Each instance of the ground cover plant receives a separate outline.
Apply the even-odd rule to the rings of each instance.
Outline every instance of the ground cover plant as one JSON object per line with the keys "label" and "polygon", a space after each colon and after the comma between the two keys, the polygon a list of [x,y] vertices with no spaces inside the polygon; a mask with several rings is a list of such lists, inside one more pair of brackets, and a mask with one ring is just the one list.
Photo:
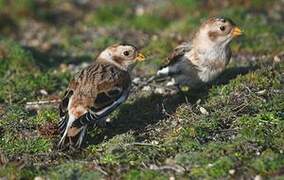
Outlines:
{"label": "ground cover plant", "polygon": [[[181,0],[172,1],[164,0],[150,1],[146,0],[136,1],[91,1],[87,0],[61,1],[20,0],[8,1],[0,0],[0,163],[0,178],[17,179],[32,179],[36,177],[44,179],[169,179],[170,177],[178,179],[219,179],[242,178],[246,179],[260,177],[271,179],[284,179],[284,92],[283,88],[284,50],[284,5],[283,1],[239,0],[232,2],[227,0],[215,1]],[[111,121],[104,126],[90,129],[82,149],[59,150],[56,146],[59,140],[57,128],[58,116],[57,104],[64,92],[72,75],[81,68],[91,63],[98,53],[107,46],[118,42],[130,42],[138,46],[147,57],[146,61],[138,66],[133,73],[133,89],[129,100],[111,115]],[[225,71],[215,82],[200,89],[184,91],[189,103],[185,102],[184,96],[166,88],[162,82],[143,83],[154,74],[173,48],[180,43],[189,39],[201,22],[210,16],[222,16],[231,17],[246,33],[232,44],[233,56],[229,65]],[[50,101],[46,104],[28,104],[37,101]]]}

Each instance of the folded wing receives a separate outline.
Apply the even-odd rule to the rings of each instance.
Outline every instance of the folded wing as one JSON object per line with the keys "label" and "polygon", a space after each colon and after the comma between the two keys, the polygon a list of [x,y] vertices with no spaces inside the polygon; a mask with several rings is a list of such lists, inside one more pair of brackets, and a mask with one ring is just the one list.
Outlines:
{"label": "folded wing", "polygon": [[127,99],[129,93],[131,82],[128,72],[121,70],[110,64],[93,64],[76,74],[72,81],[71,81],[60,106],[60,111],[61,121],[59,125],[62,135],[59,145],[63,145],[66,136],[73,137],[80,133],[80,135],[75,145],[80,146],[85,133],[86,129],[89,124],[93,124],[109,115],[114,110],[123,102]]}
{"label": "folded wing", "polygon": [[168,57],[165,65],[161,67],[159,71],[157,73],[158,76],[167,76],[173,74],[178,72],[173,72],[176,71],[169,67],[172,66],[176,63],[180,61],[182,58],[180,57],[184,56],[185,53],[191,50],[191,43],[187,42],[188,43],[183,43],[175,48],[171,54]]}

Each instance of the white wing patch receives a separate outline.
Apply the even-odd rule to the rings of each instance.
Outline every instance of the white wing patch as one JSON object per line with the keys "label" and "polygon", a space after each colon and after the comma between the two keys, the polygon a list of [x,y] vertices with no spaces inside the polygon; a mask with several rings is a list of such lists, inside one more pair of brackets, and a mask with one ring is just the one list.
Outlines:
{"label": "white wing patch", "polygon": [[163,68],[157,72],[157,75],[160,76],[168,76],[169,72],[169,67],[164,67],[166,68]]}
{"label": "white wing patch", "polygon": [[91,110],[89,110],[92,115],[93,115],[98,119],[102,118],[102,117],[107,115],[111,112],[127,99],[128,95],[128,91],[125,91],[121,96],[120,98],[115,101],[109,106],[108,106],[101,110],[97,112],[95,112]]}

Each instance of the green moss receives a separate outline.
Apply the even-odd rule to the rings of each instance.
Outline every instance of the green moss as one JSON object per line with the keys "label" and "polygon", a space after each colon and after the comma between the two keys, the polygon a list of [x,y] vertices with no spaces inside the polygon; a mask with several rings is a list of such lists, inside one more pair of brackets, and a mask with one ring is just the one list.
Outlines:
{"label": "green moss", "polygon": [[[150,56],[150,55],[155,56],[152,59],[148,60],[148,62],[153,64],[158,63],[160,64],[161,63],[161,59],[165,59],[167,57],[168,53],[169,52],[166,52],[171,50],[173,46],[172,42],[168,39],[156,39],[152,41],[151,41],[145,49],[142,50],[146,53],[144,54]],[[158,38],[157,36],[156,38]]]}
{"label": "green moss", "polygon": [[[153,40],[143,49],[143,53],[144,53],[147,59],[144,62],[137,65],[139,69],[140,68],[143,69],[147,69],[148,73],[151,74],[155,74],[157,69],[165,62],[162,61],[165,61],[168,55],[171,51],[173,47],[174,46],[172,41],[171,40],[166,38],[161,38],[163,39],[157,39]],[[157,38],[159,37],[154,37]]]}
{"label": "green moss", "polygon": [[0,7],[1,11],[8,13],[9,13],[10,9],[14,9],[13,10],[14,13],[10,14],[13,19],[13,20],[17,21],[22,20],[27,16],[31,16],[35,14],[36,10],[36,5],[35,1],[31,0],[16,0],[12,2],[2,1],[1,0]]}
{"label": "green moss", "polygon": [[90,153],[91,152],[95,152],[94,153],[98,150],[95,148],[100,148],[105,149],[107,153],[112,153],[113,150],[124,148],[125,144],[131,143],[135,140],[132,134],[130,133],[128,134],[123,134],[116,136],[112,138],[106,142],[102,143],[99,147],[95,146],[89,146]]}
{"label": "green moss", "polygon": [[228,175],[230,169],[233,167],[234,163],[230,158],[226,157],[222,157],[220,158],[216,161],[209,165],[208,169],[208,173],[210,176],[215,178],[220,177],[227,175]]}
{"label": "green moss", "polygon": [[191,175],[191,177],[198,178],[204,178],[209,179],[214,178],[220,178],[229,174],[229,170],[233,167],[233,163],[231,159],[227,157],[222,157],[216,161],[213,162],[204,167],[196,167],[192,168]]}
{"label": "green moss", "polygon": [[[54,85],[56,85],[52,83],[56,82],[49,74],[45,74],[38,73],[34,74],[20,75],[18,76],[16,75],[2,81],[4,86],[1,90],[0,92],[0,96],[2,99],[2,101],[15,103],[16,102],[26,102],[24,101],[35,99],[35,98],[38,93],[40,89],[44,89],[48,91],[50,91],[54,90]],[[7,99],[3,97],[9,97],[12,99]],[[24,99],[22,98],[25,97]]]}
{"label": "green moss", "polygon": [[[265,1],[259,0],[252,0],[251,2],[251,6],[255,8],[261,8],[266,7],[269,3]],[[271,1],[270,2],[270,3],[274,3],[277,1],[273,0]]]}
{"label": "green moss", "polygon": [[19,176],[19,171],[17,171],[17,168],[13,166],[9,165],[11,166],[9,166],[3,167],[5,166],[0,167],[0,177],[6,177],[10,179],[14,178],[18,176]]}
{"label": "green moss", "polygon": [[0,178],[17,179],[32,179],[40,173],[41,172],[36,169],[38,168],[33,167],[23,167],[20,171],[18,166],[14,164],[15,165],[7,165],[0,167]]}
{"label": "green moss", "polygon": [[150,153],[151,150],[154,156],[156,152],[157,151],[153,151],[155,147],[148,147],[146,148],[142,146],[141,147],[133,145],[135,144],[135,140],[132,134],[122,134],[114,137],[108,141],[100,144],[99,146],[97,145],[92,145],[88,147],[89,152],[89,156],[97,156],[100,160],[101,163],[106,164],[114,165],[123,164],[127,164],[136,165],[142,162],[143,161],[147,161],[151,156],[151,151]]}
{"label": "green moss", "polygon": [[[262,151],[269,151],[270,147],[274,150],[275,158],[278,157],[279,162],[272,157],[271,163],[273,163],[274,171],[280,167],[282,156],[278,153],[283,152],[283,117],[280,112],[284,111],[281,100],[282,94],[275,94],[270,91],[275,88],[281,88],[280,81],[280,77],[276,70],[266,71],[261,69],[243,76],[239,76],[228,84],[216,87],[210,90],[207,100],[202,106],[209,110],[210,116],[204,115],[194,112],[186,106],[180,106],[177,110],[176,115],[178,119],[183,119],[184,124],[181,129],[176,140],[178,149],[181,153],[175,157],[176,162],[191,169],[190,174],[192,177],[204,178],[229,176],[228,172],[239,162],[244,163],[246,168],[251,168],[247,166],[253,161],[257,167],[257,172],[266,175],[273,172],[273,170],[268,170],[264,173],[268,166],[269,162],[263,158],[256,156]],[[246,101],[246,109],[239,117],[235,115],[235,108],[239,102],[241,104]],[[263,97],[272,96],[267,102],[262,99],[255,92],[262,90],[266,88],[267,94]],[[251,90],[248,95],[243,95],[239,96],[241,92],[246,91],[248,87]],[[235,94],[239,94],[236,101]],[[278,97],[274,100],[273,96]]]}
{"label": "green moss", "polygon": [[8,132],[5,136],[0,139],[1,150],[2,148],[4,152],[10,155],[20,154],[27,153],[31,154],[47,152],[52,148],[52,143],[47,140],[43,138],[39,137],[26,137],[26,139],[24,141],[23,138],[16,138],[14,134],[10,134]]}
{"label": "green moss", "polygon": [[9,129],[13,129],[13,124],[19,124],[20,120],[25,119],[27,115],[27,112],[22,109],[24,108],[17,106],[9,106],[11,107],[7,108],[5,115],[0,122],[1,127],[3,127]]}
{"label": "green moss", "polygon": [[196,8],[201,5],[201,2],[197,0],[177,0],[173,2],[173,5],[177,6],[181,9],[186,9],[188,11],[192,11]]}
{"label": "green moss", "polygon": [[33,124],[37,125],[41,125],[47,122],[51,122],[55,123],[58,122],[59,117],[58,115],[58,111],[53,109],[44,109],[46,110],[39,111],[37,115],[30,120],[34,123]]}
{"label": "green moss", "polygon": [[1,77],[6,76],[6,79],[10,70],[10,73],[14,73],[9,76],[25,75],[31,73],[35,73],[39,71],[35,68],[34,69],[35,63],[35,62],[31,54],[27,51],[26,51],[16,43],[12,41],[8,40],[1,40],[0,42],[1,48],[4,52],[3,51],[4,54],[1,60],[0,69]]}
{"label": "green moss", "polygon": [[38,93],[40,89],[44,89],[48,92],[51,92],[58,88],[58,84],[65,80],[64,75],[59,74],[57,75],[51,72],[41,72],[41,71],[36,61],[28,50],[26,50],[21,47],[16,43],[8,40],[2,40],[0,43],[5,50],[5,54],[3,59],[0,61],[4,62],[0,64],[0,72],[1,76],[0,81],[1,88],[0,93],[0,101],[7,103],[20,103],[24,102],[28,99],[31,100],[35,98]]}
{"label": "green moss", "polygon": [[[176,155],[175,160],[177,163],[182,165],[183,166],[193,167],[197,167],[201,165],[207,165],[208,163],[208,159],[203,157],[203,155],[201,153],[197,152],[189,152],[187,153],[181,153]],[[191,150],[193,150],[192,148]]]}
{"label": "green moss", "polygon": [[283,48],[283,44],[279,38],[280,35],[283,30],[284,26],[276,22],[270,22],[262,16],[255,16],[257,15],[252,16],[245,13],[247,9],[245,9],[240,6],[233,8],[226,8],[226,10],[223,10],[221,14],[224,16],[233,18],[237,25],[239,25],[244,32],[244,34],[239,40],[238,45],[234,43],[233,49],[257,53],[278,52]]}
{"label": "green moss", "polygon": [[142,16],[137,16],[130,22],[130,26],[132,26],[136,28],[136,29],[140,29],[147,32],[154,32],[160,30],[161,30],[166,27],[169,23],[167,20],[162,18],[157,15],[140,15]]}
{"label": "green moss", "polygon": [[[39,37],[39,41],[51,46],[48,50],[37,47],[26,48],[11,40],[2,39],[0,43],[0,153],[5,155],[10,161],[0,168],[0,177],[31,179],[37,176],[52,179],[100,179],[104,178],[133,179],[169,179],[172,175],[177,179],[231,179],[240,174],[246,177],[254,177],[258,174],[266,178],[282,178],[284,141],[282,74],[284,63],[271,65],[270,58],[276,55],[282,58],[280,53],[284,49],[282,36],[284,27],[279,21],[278,2],[274,1],[265,2],[260,0],[231,2],[226,5],[221,2],[216,3],[193,0],[184,0],[143,3],[139,6],[129,1],[118,1],[81,4],[81,2],[59,2],[55,1],[39,2],[26,1],[0,2],[2,24],[0,32],[24,43]],[[66,149],[61,152],[55,148],[53,143],[58,141],[58,137],[42,138],[37,129],[48,122],[55,124],[59,121],[56,108],[43,108],[36,112],[30,112],[24,108],[26,101],[50,99],[38,91],[44,88],[50,96],[62,95],[70,79],[71,72],[61,73],[61,64],[72,64],[90,60],[109,45],[127,40],[132,41],[132,31],[144,31],[132,42],[136,42],[148,59],[143,63],[139,64],[135,72],[140,76],[154,74],[169,54],[181,41],[188,40],[203,20],[210,16],[228,16],[244,30],[244,35],[232,42],[233,54],[239,54],[243,57],[266,54],[270,57],[264,62],[260,60],[243,62],[236,59],[218,79],[214,85],[197,91],[189,89],[186,93],[191,104],[184,103],[183,98],[178,95],[163,96],[143,91],[132,93],[127,102],[121,105],[110,117],[113,121],[104,128],[89,129],[82,149],[78,150]],[[181,173],[166,169],[160,170],[150,170],[151,165],[163,166],[180,165],[186,170]],[[20,168],[12,161],[18,158],[25,160],[25,166]],[[61,25],[61,13],[69,13]],[[206,109],[210,115],[200,113],[200,106]],[[109,175],[104,176],[97,170],[100,168]],[[143,8],[143,13],[138,15],[136,8]],[[154,83],[149,86],[163,86],[163,84]],[[232,176],[228,173],[231,169],[236,173]],[[55,30],[59,37],[53,38]],[[201,98],[200,104],[194,103]],[[60,26],[53,26],[55,21]],[[248,72],[240,71],[247,68]]]}
{"label": "green moss", "polygon": [[167,176],[163,175],[160,173],[155,171],[147,170],[132,170],[127,173],[127,174],[123,176],[123,179],[128,180],[136,180],[143,179],[148,180],[155,179],[160,180],[164,180],[168,179]]}
{"label": "green moss", "polygon": [[251,165],[257,172],[263,175],[268,175],[274,173],[281,168],[283,168],[284,160],[284,155],[282,154],[276,153],[271,150],[272,149],[267,149],[267,150],[261,153],[260,157],[257,158],[252,160]]}
{"label": "green moss", "polygon": [[101,37],[96,38],[94,42],[93,43],[94,48],[98,49],[102,51],[103,50],[107,47],[113,44],[118,43],[118,40],[112,37],[105,37],[101,36]]}
{"label": "green moss", "polygon": [[113,26],[114,24],[118,24],[124,20],[123,17],[124,16],[125,16],[128,9],[124,4],[120,3],[114,3],[116,4],[112,4],[102,5],[97,8],[94,13],[89,16],[88,17],[86,21],[87,24],[92,25],[109,25]]}
{"label": "green moss", "polygon": [[241,127],[241,133],[243,137],[248,139],[251,141],[257,142],[262,144],[262,146],[269,147],[273,147],[273,139],[279,136],[284,129],[284,127],[283,116],[282,118],[278,116],[274,113],[266,113],[264,114],[260,114],[255,117],[244,117],[240,118],[237,122],[237,126]]}
{"label": "green moss", "polygon": [[50,171],[47,176],[52,179],[60,180],[61,179],[101,179],[102,177],[102,175],[97,171],[93,171],[86,168],[83,164],[74,162],[70,162],[68,163],[62,164],[50,170]]}

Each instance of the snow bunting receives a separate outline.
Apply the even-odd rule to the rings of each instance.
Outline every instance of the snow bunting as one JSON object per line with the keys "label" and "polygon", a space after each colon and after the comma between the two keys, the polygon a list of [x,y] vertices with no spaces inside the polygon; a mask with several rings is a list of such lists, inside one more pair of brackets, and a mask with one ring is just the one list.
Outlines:
{"label": "snow bunting", "polygon": [[242,33],[239,27],[237,27],[233,21],[227,18],[221,18],[219,17],[215,18],[211,18],[204,22],[200,27],[192,39],[191,43],[185,43],[180,45],[175,48],[173,52],[168,58],[169,63],[156,73],[159,76],[169,76],[173,79],[166,85],[186,85],[190,87],[195,88],[205,83],[209,82],[213,80],[224,70],[226,66],[229,62],[231,55],[230,43],[233,38],[242,34]]}
{"label": "snow bunting", "polygon": [[66,137],[69,137],[70,144],[73,145],[71,138],[79,135],[75,146],[80,147],[88,125],[93,124],[99,121],[104,121],[111,112],[127,99],[130,90],[131,82],[129,72],[133,68],[137,61],[143,61],[144,57],[134,46],[122,44],[120,45],[114,45],[109,47],[99,54],[99,55],[94,63],[78,72],[71,81],[62,101],[59,107],[61,120],[59,124],[59,128],[61,131],[62,136],[58,144],[60,147],[64,145]]}

